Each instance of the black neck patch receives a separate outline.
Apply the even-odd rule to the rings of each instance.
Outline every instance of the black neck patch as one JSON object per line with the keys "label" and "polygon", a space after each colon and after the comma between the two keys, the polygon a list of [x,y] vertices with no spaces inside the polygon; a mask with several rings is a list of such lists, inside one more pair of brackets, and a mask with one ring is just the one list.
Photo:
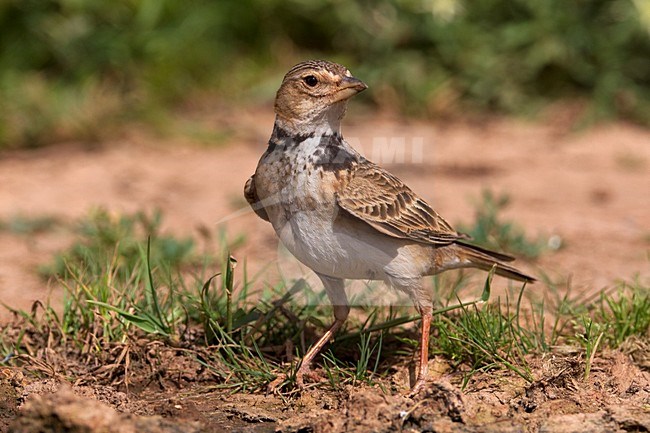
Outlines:
{"label": "black neck patch", "polygon": [[290,149],[298,145],[308,139],[314,137],[314,133],[293,135],[275,123],[271,137],[269,140],[267,153],[273,152],[277,149],[281,151],[286,149]]}
{"label": "black neck patch", "polygon": [[342,138],[338,132],[333,134],[322,136],[319,145],[313,153],[310,159],[313,164],[329,171],[338,170],[348,168],[355,163],[357,163],[362,159],[359,155],[348,150],[345,145]]}
{"label": "black neck patch", "polygon": [[[359,154],[350,149],[338,132],[333,133],[321,136],[318,145],[311,155],[308,156],[308,162],[312,165],[328,171],[334,171],[349,168],[354,164],[364,160]],[[267,150],[265,154],[267,158],[279,158],[296,149],[300,144],[309,139],[315,137],[315,133],[293,135],[283,128],[275,124],[272,135],[269,141]]]}

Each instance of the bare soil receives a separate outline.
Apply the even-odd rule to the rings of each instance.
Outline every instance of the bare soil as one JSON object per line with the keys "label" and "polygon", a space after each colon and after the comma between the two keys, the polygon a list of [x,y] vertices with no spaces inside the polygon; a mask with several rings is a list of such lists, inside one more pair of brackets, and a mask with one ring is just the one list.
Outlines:
{"label": "bare soil", "polygon": [[[214,389],[204,373],[176,382],[169,375],[140,391],[126,391],[111,386],[85,383],[71,385],[62,380],[29,378],[20,371],[4,368],[0,381],[0,431],[33,433],[51,431],[82,432],[202,432],[225,431],[254,432],[438,432],[650,432],[650,374],[640,369],[621,353],[606,353],[595,360],[595,367],[588,379],[583,379],[584,367],[577,356],[550,356],[529,360],[536,381],[529,384],[507,372],[476,376],[462,392],[459,375],[445,375],[435,380],[416,397],[405,396],[404,377],[408,376],[407,366],[396,366],[392,375],[381,381],[384,388],[363,385],[349,386],[337,392],[314,388],[288,398],[257,394],[232,394]],[[165,363],[160,370],[173,369],[172,363]]]}
{"label": "bare soil", "polygon": [[[88,432],[197,432],[201,431],[284,432],[402,431],[471,432],[479,431],[584,432],[650,431],[650,380],[647,345],[634,357],[617,352],[596,357],[591,376],[585,381],[582,354],[557,354],[529,360],[536,380],[531,385],[506,372],[477,375],[462,392],[460,374],[443,374],[418,396],[403,397],[409,366],[399,364],[383,383],[386,391],[359,385],[336,393],[316,388],[285,399],[276,396],[231,394],[213,389],[207,372],[178,373],[178,365],[187,370],[199,368],[181,353],[167,357],[173,375],[126,389],[107,380],[69,382],[66,377],[82,377],[86,369],[60,376],[0,366],[0,433],[55,431]],[[560,237],[563,248],[521,268],[538,275],[542,272],[557,280],[570,280],[574,293],[593,292],[637,275],[647,284],[650,277],[650,130],[624,123],[612,123],[572,132],[563,116],[550,114],[546,122],[531,123],[516,119],[484,119],[480,121],[428,122],[358,116],[344,123],[344,135],[363,150],[366,155],[390,169],[424,197],[451,223],[472,221],[472,200],[485,188],[510,194],[512,203],[505,214],[531,234]],[[182,136],[157,137],[135,130],[114,141],[93,146],[77,143],[43,149],[0,154],[0,221],[48,216],[69,222],[100,206],[116,213],[161,209],[165,216],[165,229],[184,236],[225,228],[231,237],[244,232],[248,241],[234,254],[247,260],[250,273],[265,269],[261,282],[277,276],[278,248],[270,226],[247,210],[241,191],[263,151],[274,118],[270,111],[240,111],[236,115],[200,116],[192,121],[209,129],[216,123],[231,131],[222,144],[208,146]],[[39,278],[36,269],[72,241],[70,231],[56,230],[28,235],[0,229],[0,301],[14,308],[30,309],[35,300],[60,302],[62,289]],[[382,142],[405,142],[404,159],[382,147]],[[2,310],[0,316],[6,323],[12,314]],[[215,250],[217,243],[207,240],[206,249]],[[432,359],[432,369],[445,361]],[[528,290],[542,290],[542,284]]]}

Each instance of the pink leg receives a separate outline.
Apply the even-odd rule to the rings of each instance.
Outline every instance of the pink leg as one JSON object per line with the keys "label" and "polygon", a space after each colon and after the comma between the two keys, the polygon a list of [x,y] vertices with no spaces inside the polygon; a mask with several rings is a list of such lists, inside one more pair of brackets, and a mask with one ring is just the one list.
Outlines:
{"label": "pink leg", "polygon": [[[304,387],[304,376],[314,378],[315,375],[311,372],[310,367],[315,357],[319,354],[322,349],[333,337],[347,319],[350,309],[344,287],[344,280],[317,274],[321,280],[323,284],[329,299],[333,307],[335,320],[330,327],[324,334],[307,352],[302,359],[301,364],[296,374],[296,380],[299,387]],[[286,379],[286,375],[281,375],[271,382],[268,386],[268,391],[275,391],[281,384]],[[316,376],[315,380],[319,380]]]}
{"label": "pink leg", "polygon": [[316,356],[319,354],[322,349],[335,335],[347,318],[347,312],[350,308],[345,307],[345,314],[341,313],[343,306],[334,306],[335,319],[333,323],[327,331],[323,335],[307,352],[302,359],[301,364],[297,372],[296,377],[297,382],[300,387],[304,386],[304,377],[306,376],[311,377],[311,364]]}
{"label": "pink leg", "polygon": [[418,372],[415,383],[408,395],[412,396],[418,393],[425,386],[428,374],[428,350],[433,307],[432,306],[433,302],[428,291],[422,288],[420,278],[397,278],[393,277],[387,281],[391,286],[410,295],[422,318],[420,340],[420,351]]}
{"label": "pink leg", "polygon": [[425,386],[428,374],[428,351],[430,331],[432,316],[432,307],[422,307],[420,311],[422,318],[420,345],[420,354],[418,374],[416,381],[410,393],[412,395],[416,394]]}
{"label": "pink leg", "polygon": [[333,307],[335,320],[328,330],[324,334],[307,352],[302,359],[301,365],[297,373],[297,378],[298,385],[302,387],[304,384],[304,376],[309,376],[311,363],[320,352],[325,345],[331,340],[343,324],[347,318],[350,310],[344,287],[344,280],[317,274],[321,280],[323,284],[329,299]]}

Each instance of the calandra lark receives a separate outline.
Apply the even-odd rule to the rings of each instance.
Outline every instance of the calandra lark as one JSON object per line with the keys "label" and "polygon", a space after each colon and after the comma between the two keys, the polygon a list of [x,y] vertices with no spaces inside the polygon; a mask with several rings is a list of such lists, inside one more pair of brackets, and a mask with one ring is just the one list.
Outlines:
{"label": "calandra lark", "polygon": [[422,317],[419,367],[414,392],[422,387],[427,376],[428,346],[433,303],[432,294],[423,288],[421,278],[451,269],[471,267],[487,270],[494,268],[497,274],[516,280],[529,282],[535,280],[505,263],[514,258],[466,243],[467,236],[457,232],[420,197],[395,176],[362,156],[342,138],[340,125],[346,109],[348,99],[367,88],[366,84],[356,78],[343,66],[327,61],[307,61],[294,66],[284,77],[275,99],[275,124],[266,152],[262,155],[255,173],[245,184],[245,197],[259,217],[270,222],[284,246],[299,260],[318,275],[334,308],[334,323],[305,355],[297,374],[297,381],[301,385],[313,359],[347,319],[349,307],[344,287],[344,279],[380,280],[409,295]]}

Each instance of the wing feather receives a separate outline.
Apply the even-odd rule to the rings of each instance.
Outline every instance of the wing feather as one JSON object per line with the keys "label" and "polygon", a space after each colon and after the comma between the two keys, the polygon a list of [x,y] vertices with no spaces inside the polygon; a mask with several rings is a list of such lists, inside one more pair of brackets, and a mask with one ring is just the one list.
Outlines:
{"label": "wing feather", "polygon": [[468,237],[457,232],[422,199],[400,180],[380,167],[366,161],[366,163],[355,166],[347,182],[342,183],[343,187],[337,192],[337,199],[339,206],[355,217],[362,220],[381,232],[390,236],[439,245],[446,245]]}
{"label": "wing feather", "polygon": [[251,207],[258,216],[264,220],[269,221],[269,217],[258,196],[256,191],[254,177],[256,176],[252,175],[247,181],[244,188],[244,195],[247,201]]}

